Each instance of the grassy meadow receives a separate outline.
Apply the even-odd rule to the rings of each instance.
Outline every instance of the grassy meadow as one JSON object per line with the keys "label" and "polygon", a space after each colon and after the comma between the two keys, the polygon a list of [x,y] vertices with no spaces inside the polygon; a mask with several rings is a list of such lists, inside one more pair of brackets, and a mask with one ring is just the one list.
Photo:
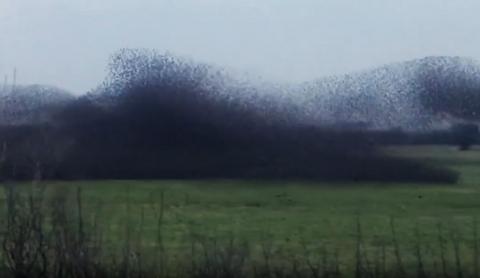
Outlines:
{"label": "grassy meadow", "polygon": [[[160,243],[173,256],[192,251],[192,241],[208,242],[220,245],[231,241],[248,243],[251,257],[264,257],[266,251],[287,256],[318,254],[322,250],[334,254],[346,265],[354,264],[356,251],[363,250],[366,259],[375,260],[381,252],[386,252],[387,260],[394,261],[395,252],[399,252],[405,265],[418,263],[415,257],[419,250],[428,266],[433,268],[442,262],[435,259],[443,256],[454,265],[455,254],[461,253],[463,263],[470,262],[476,247],[476,217],[480,215],[480,148],[460,152],[455,147],[437,146],[411,146],[405,147],[387,147],[384,151],[392,155],[411,157],[430,163],[449,167],[462,173],[458,184],[447,185],[404,183],[355,183],[295,181],[188,180],[116,181],[54,181],[44,182],[47,202],[57,196],[67,196],[67,209],[77,216],[77,198],[81,198],[82,213],[87,227],[95,227],[101,234],[104,245],[113,250],[121,250],[127,239],[133,246],[147,251]],[[31,185],[24,185],[25,190]]]}

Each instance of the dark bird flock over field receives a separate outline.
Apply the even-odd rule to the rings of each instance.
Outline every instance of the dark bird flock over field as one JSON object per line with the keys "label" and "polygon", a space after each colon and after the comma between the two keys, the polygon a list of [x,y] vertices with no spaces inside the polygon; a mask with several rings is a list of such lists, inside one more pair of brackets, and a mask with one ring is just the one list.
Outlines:
{"label": "dark bird flock over field", "polygon": [[74,96],[56,87],[36,85],[24,86],[4,86],[0,94],[0,140],[4,147],[5,162],[2,167],[4,175],[13,178],[29,178],[38,171],[46,177],[63,179],[92,178],[277,178],[375,180],[407,180],[453,182],[458,178],[454,172],[425,165],[409,160],[386,157],[377,151],[378,135],[392,130],[421,133],[445,129],[456,123],[477,123],[480,117],[480,66],[476,61],[457,57],[434,57],[394,64],[341,76],[329,77],[299,84],[283,85],[236,78],[226,70],[149,50],[124,49],[111,56],[110,71],[102,84],[84,95]]}

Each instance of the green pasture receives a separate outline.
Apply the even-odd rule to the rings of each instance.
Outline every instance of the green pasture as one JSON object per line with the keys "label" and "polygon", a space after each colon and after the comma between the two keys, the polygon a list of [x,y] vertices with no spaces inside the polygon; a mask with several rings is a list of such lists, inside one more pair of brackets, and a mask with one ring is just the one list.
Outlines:
{"label": "green pasture", "polygon": [[[352,256],[360,238],[365,248],[370,249],[380,246],[393,247],[393,227],[402,252],[411,253],[416,241],[421,241],[426,253],[437,251],[439,238],[444,237],[447,241],[454,238],[461,239],[461,250],[471,250],[476,216],[480,216],[480,148],[462,152],[453,147],[439,146],[411,146],[405,147],[388,147],[383,150],[391,155],[409,157],[454,169],[462,174],[458,184],[448,185],[405,183],[359,183],[287,181],[202,180],[98,181],[45,182],[47,200],[57,196],[67,196],[69,208],[73,216],[77,215],[76,192],[80,188],[83,214],[87,227],[92,227],[94,222],[105,243],[112,248],[122,246],[127,239],[143,248],[153,247],[160,238],[165,248],[174,252],[182,252],[188,249],[193,239],[227,241],[233,238],[238,241],[245,241],[255,250],[267,245],[286,250],[300,250],[325,246],[347,256]],[[452,248],[447,242],[446,249]]]}

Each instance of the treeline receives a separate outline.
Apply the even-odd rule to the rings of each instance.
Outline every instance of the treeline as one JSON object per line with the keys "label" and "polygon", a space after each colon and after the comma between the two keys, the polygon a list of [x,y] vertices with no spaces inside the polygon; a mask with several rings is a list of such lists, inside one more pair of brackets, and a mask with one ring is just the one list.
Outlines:
{"label": "treeline", "polygon": [[295,120],[296,113],[280,107],[246,85],[233,84],[225,73],[207,66],[148,51],[136,50],[123,50],[112,58],[110,74],[104,83],[94,92],[71,102],[59,111],[55,110],[51,121],[39,124],[8,126],[1,127],[0,138],[2,145],[2,175],[8,178],[30,178],[35,175],[56,179],[140,179],[163,178],[287,178],[310,179],[455,182],[457,178],[456,173],[443,169],[437,169],[411,161],[386,157],[378,153],[368,134],[362,131],[340,130],[304,125]]}
{"label": "treeline", "polygon": [[460,123],[451,126],[449,129],[443,129],[423,131],[408,131],[400,129],[382,130],[373,130],[367,131],[368,137],[374,144],[387,145],[449,145],[458,146],[460,150],[469,150],[473,145],[480,144],[480,134],[478,125],[470,123]]}

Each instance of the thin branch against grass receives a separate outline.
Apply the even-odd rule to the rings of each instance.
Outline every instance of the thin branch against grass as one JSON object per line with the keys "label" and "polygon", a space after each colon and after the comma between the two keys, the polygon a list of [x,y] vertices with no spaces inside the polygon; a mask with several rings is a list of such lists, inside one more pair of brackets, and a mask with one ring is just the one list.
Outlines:
{"label": "thin branch against grass", "polygon": [[479,255],[478,236],[478,219],[475,215],[472,219],[473,245],[473,259],[472,257],[473,265],[473,276],[474,278],[478,278],[479,276]]}
{"label": "thin branch against grass", "polygon": [[396,229],[395,220],[393,216],[392,216],[389,223],[390,225],[391,234],[392,238],[391,238],[394,250],[395,264],[395,268],[396,268],[395,272],[400,276],[402,276],[406,274],[402,257],[402,253],[401,252]]}
{"label": "thin branch against grass", "polygon": [[449,230],[450,234],[450,238],[452,245],[454,254],[455,262],[456,276],[457,278],[461,278],[464,276],[463,272],[460,246],[461,236],[458,230],[455,226],[456,225],[450,225],[450,229]]}
{"label": "thin branch against grass", "polygon": [[[276,252],[284,247],[281,243],[275,243],[270,235],[257,249],[254,242],[248,242],[232,232],[223,239],[219,234],[208,237],[193,233],[190,238],[191,256],[180,256],[178,252],[164,246],[155,245],[165,259],[165,265],[158,267],[160,260],[148,260],[152,250],[144,249],[143,240],[145,217],[145,206],[136,210],[125,207],[128,218],[122,220],[133,225],[128,233],[127,226],[120,243],[123,252],[115,253],[104,245],[97,209],[92,218],[88,217],[82,190],[77,188],[72,196],[66,191],[58,191],[47,198],[41,189],[28,190],[25,195],[14,186],[6,188],[5,217],[4,231],[1,235],[3,253],[0,259],[4,266],[0,271],[3,277],[73,277],[77,278],[90,277],[172,277],[231,278],[256,277],[305,277],[318,278],[347,277],[354,271],[356,277],[409,277],[414,274],[418,277],[470,277],[467,268],[472,269],[472,277],[476,276],[475,258],[471,263],[461,256],[471,251],[476,259],[477,226],[473,225],[473,244],[465,245],[466,239],[449,225],[449,237],[445,237],[444,227],[437,224],[439,253],[429,252],[427,238],[418,224],[413,229],[413,249],[400,249],[399,237],[394,220],[390,219],[392,249],[388,249],[381,236],[375,236],[372,247],[359,217],[356,218],[354,261],[344,260],[345,256],[353,254],[346,251],[341,252],[338,247],[320,238],[316,244],[306,240],[301,241],[299,247],[303,253],[294,248]],[[164,197],[160,197],[155,218],[162,230],[162,236],[167,230],[163,219],[164,209]],[[451,246],[455,272],[450,274],[447,265],[449,261],[447,246]],[[427,268],[427,257],[434,263],[432,270]],[[393,259],[391,264],[387,263],[388,257]]]}
{"label": "thin branch against grass", "polygon": [[437,224],[438,243],[440,254],[440,260],[441,264],[442,274],[445,278],[449,277],[448,273],[448,269],[446,255],[446,239],[444,238],[443,231],[443,226],[440,220]]}
{"label": "thin branch against grass", "polygon": [[414,231],[414,253],[417,263],[417,277],[420,278],[425,278],[426,276],[424,264],[424,262],[422,250],[422,244],[423,240],[419,227],[418,220],[415,224]]}

